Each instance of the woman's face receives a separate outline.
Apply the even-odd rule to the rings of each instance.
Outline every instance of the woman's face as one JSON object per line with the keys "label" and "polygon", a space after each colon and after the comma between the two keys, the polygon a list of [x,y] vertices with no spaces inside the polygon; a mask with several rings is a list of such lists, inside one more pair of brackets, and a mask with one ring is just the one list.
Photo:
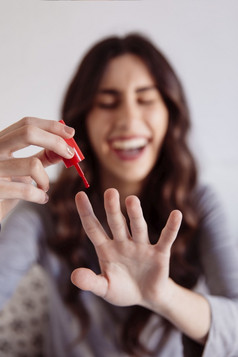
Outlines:
{"label": "woman's face", "polygon": [[107,181],[109,185],[116,187],[120,183],[126,183],[137,184],[142,183],[153,167],[158,157],[168,126],[168,111],[151,75],[146,66],[140,58],[131,54],[126,54],[117,57],[109,62],[98,89],[93,107],[87,118],[86,123],[90,141],[100,164],[101,170],[101,179]]}

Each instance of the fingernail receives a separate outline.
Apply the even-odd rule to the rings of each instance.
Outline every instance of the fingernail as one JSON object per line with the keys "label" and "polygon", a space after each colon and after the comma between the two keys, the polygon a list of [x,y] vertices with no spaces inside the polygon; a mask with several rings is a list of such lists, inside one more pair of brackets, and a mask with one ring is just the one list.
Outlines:
{"label": "fingernail", "polygon": [[67,146],[67,151],[71,158],[72,157],[74,156],[74,150],[71,146]]}
{"label": "fingernail", "polygon": [[45,193],[45,199],[43,203],[47,203],[49,201],[49,197],[48,194]]}
{"label": "fingernail", "polygon": [[74,128],[68,126],[64,126],[64,129],[66,133],[73,136],[75,132]]}

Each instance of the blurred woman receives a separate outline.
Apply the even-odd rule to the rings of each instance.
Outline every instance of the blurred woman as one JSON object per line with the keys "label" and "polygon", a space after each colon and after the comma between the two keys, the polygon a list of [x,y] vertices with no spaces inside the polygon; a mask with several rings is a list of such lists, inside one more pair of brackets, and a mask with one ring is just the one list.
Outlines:
{"label": "blurred woman", "polygon": [[[83,59],[67,91],[62,109],[62,116],[67,125],[75,129],[75,137],[86,158],[81,165],[90,183],[90,189],[84,190],[82,181],[74,169],[64,169],[50,191],[50,199],[46,206],[23,204],[10,216],[2,233],[0,254],[8,258],[1,264],[7,272],[7,283],[2,288],[1,306],[10,297],[22,275],[37,260],[48,274],[49,304],[49,328],[45,342],[44,355],[49,356],[213,356],[234,356],[238,353],[236,325],[238,288],[238,267],[235,243],[227,232],[223,214],[213,193],[198,183],[196,164],[187,143],[187,136],[190,125],[189,113],[183,89],[173,69],[158,49],[146,38],[136,33],[123,37],[110,37],[95,44]],[[12,240],[21,241],[17,263],[10,260]],[[69,279],[73,270],[72,279],[74,286]]]}

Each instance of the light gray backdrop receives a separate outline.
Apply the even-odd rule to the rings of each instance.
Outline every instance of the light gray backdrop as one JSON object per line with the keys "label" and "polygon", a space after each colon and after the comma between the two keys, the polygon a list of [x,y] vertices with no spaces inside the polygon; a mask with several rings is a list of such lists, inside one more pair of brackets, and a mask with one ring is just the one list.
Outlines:
{"label": "light gray backdrop", "polygon": [[[35,116],[56,120],[60,119],[59,110],[64,91],[82,54],[97,40],[110,34],[122,34],[132,31],[139,31],[149,36],[166,54],[176,69],[184,85],[190,105],[193,123],[191,142],[200,166],[201,180],[212,185],[218,193],[224,205],[232,232],[238,236],[238,189],[237,185],[238,179],[238,47],[238,0],[164,0],[150,1],[146,0],[136,1],[62,1],[0,0],[0,91],[1,95],[0,116],[0,129],[25,116]],[[57,167],[48,170],[50,176],[53,180],[57,173]],[[35,152],[35,148],[20,153],[24,155]]]}

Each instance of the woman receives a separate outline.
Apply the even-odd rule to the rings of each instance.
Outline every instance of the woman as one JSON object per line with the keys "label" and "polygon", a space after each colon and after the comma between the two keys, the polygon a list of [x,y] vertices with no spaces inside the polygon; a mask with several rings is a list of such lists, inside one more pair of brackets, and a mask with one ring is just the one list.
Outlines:
{"label": "woman", "polygon": [[[235,356],[238,352],[238,347],[233,344],[236,339],[237,291],[237,264],[235,244],[228,235],[223,223],[224,219],[212,194],[206,188],[198,186],[196,166],[186,141],[189,124],[189,114],[182,88],[173,70],[161,53],[144,37],[134,34],[122,38],[112,37],[97,43],[85,56],[68,89],[62,109],[62,116],[67,124],[75,129],[75,137],[86,158],[82,164],[91,187],[85,192],[77,193],[84,188],[75,170],[64,170],[52,189],[47,207],[21,207],[21,212],[15,211],[3,233],[5,245],[19,231],[17,239],[21,239],[20,256],[24,254],[24,241],[28,242],[28,257],[24,261],[24,271],[36,260],[46,269],[49,279],[50,315],[45,354],[52,356],[213,356]],[[9,261],[9,282],[13,263]],[[20,214],[24,219],[13,223]],[[10,283],[9,293],[14,290],[14,284]],[[72,280],[76,287],[70,283],[70,275],[73,270]],[[78,214],[74,201],[75,194]],[[181,211],[184,217],[181,224]]]}

